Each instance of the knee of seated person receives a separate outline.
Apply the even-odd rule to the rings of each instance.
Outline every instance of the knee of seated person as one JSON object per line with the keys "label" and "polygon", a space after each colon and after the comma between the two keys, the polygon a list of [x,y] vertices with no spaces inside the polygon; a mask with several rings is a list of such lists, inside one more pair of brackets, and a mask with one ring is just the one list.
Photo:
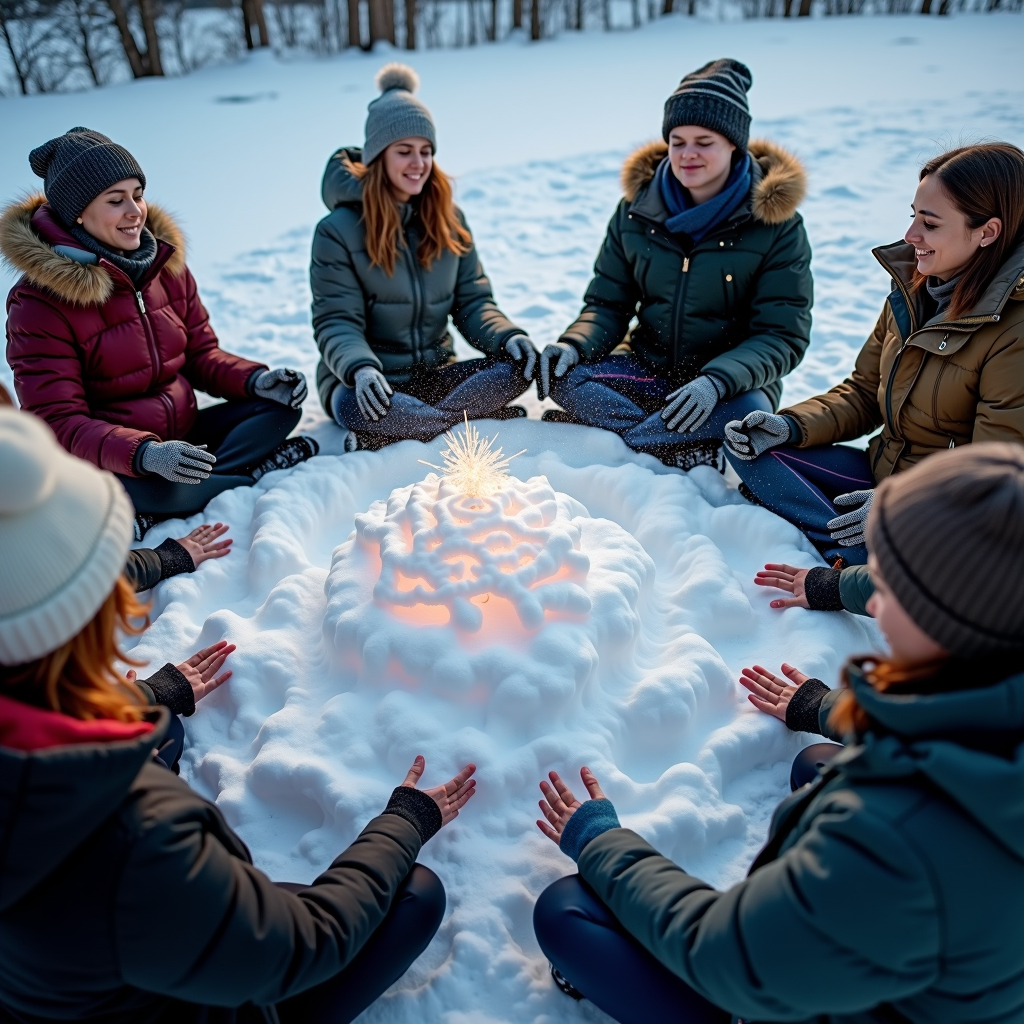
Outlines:
{"label": "knee of seated person", "polygon": [[547,887],[539,896],[534,907],[533,920],[535,933],[543,949],[547,950],[549,946],[557,941],[557,937],[564,931],[567,913],[578,906],[581,892],[581,883],[578,875],[570,875],[559,879]]}
{"label": "knee of seated person", "polygon": [[425,928],[430,928],[432,935],[440,925],[446,909],[446,892],[440,879],[431,869],[416,863],[406,881],[402,898],[412,900]]}

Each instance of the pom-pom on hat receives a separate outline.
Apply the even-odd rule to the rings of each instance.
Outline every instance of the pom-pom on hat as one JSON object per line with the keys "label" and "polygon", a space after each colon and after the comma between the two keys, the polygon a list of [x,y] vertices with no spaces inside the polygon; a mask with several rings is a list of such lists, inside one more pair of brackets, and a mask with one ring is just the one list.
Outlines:
{"label": "pom-pom on hat", "polygon": [[82,127],[77,127],[45,143],[30,153],[29,160],[33,172],[44,180],[46,199],[66,226],[71,226],[89,203],[104,191],[121,180],[136,177],[145,189],[147,179],[137,161],[127,150],[101,133]]}
{"label": "pom-pom on hat", "polygon": [[733,59],[723,58],[708,63],[696,71],[685,76],[665,104],[663,122],[663,139],[668,142],[671,129],[683,125],[695,125],[709,129],[725,136],[741,151],[745,151],[748,143],[751,117],[746,95],[752,84],[752,75],[747,66]]}
{"label": "pom-pom on hat", "polygon": [[0,618],[0,665],[18,665],[41,658],[74,637],[91,621],[123,571],[133,532],[133,509],[123,488],[113,475],[68,454],[41,420],[27,413],[3,406],[0,410]]}
{"label": "pom-pom on hat", "polygon": [[374,81],[382,94],[369,104],[361,162],[368,165],[374,160],[391,144],[403,138],[416,137],[426,138],[435,152],[437,148],[435,126],[428,108],[414,94],[419,85],[419,78],[412,68],[399,63],[391,63],[381,68]]}
{"label": "pom-pom on hat", "polygon": [[876,490],[867,524],[867,547],[876,560],[883,579],[915,624],[953,655],[966,658],[1024,650],[1024,446],[1007,443],[979,443],[932,455],[907,471],[883,480]]}

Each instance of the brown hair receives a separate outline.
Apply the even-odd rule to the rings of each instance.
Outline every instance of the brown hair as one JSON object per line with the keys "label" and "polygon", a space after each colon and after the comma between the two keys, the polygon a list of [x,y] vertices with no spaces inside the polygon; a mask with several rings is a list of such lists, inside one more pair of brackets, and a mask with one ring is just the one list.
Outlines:
{"label": "brown hair", "polygon": [[[1024,237],[1024,152],[1013,144],[998,142],[959,147],[934,158],[920,170],[919,180],[935,173],[944,191],[958,211],[965,217],[969,228],[974,231],[995,216],[1002,221],[1002,229],[997,239],[989,245],[978,250],[963,272],[953,292],[948,316],[951,321],[963,315],[973,307],[1002,265]],[[914,290],[922,288],[926,278],[915,271]]]}
{"label": "brown hair", "polygon": [[[389,183],[382,154],[368,165],[352,161],[345,155],[342,159],[347,170],[363,182],[362,217],[365,226],[366,248],[372,265],[381,266],[390,277],[394,273],[399,244],[403,244],[399,208]],[[451,181],[435,162],[417,202],[417,210],[423,230],[423,236],[417,248],[417,256],[421,265],[426,269],[447,251],[459,256],[469,251],[472,237],[456,216]]]}
{"label": "brown hair", "polygon": [[149,705],[138,687],[118,672],[117,661],[137,666],[144,664],[125,655],[119,648],[118,631],[130,636],[141,634],[148,626],[148,607],[139,603],[131,586],[122,575],[90,622],[74,637],[42,658],[3,673],[4,690],[11,689],[11,695],[28,703],[60,712],[81,720],[111,719],[123,722],[137,722]]}

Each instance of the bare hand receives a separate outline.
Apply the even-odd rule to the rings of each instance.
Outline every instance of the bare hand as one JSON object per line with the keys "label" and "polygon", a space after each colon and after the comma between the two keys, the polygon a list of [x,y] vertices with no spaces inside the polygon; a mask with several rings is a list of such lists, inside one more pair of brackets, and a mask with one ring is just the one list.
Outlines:
{"label": "bare hand", "polygon": [[[550,783],[542,780],[539,784],[546,800],[539,801],[539,807],[547,820],[537,820],[536,825],[547,837],[557,844],[570,818],[582,804],[575,797],[555,771],[549,772]],[[580,775],[590,799],[603,799],[605,796],[596,777],[588,767],[582,767]]]}
{"label": "bare hand", "polygon": [[217,674],[227,657],[236,649],[235,645],[222,640],[200,651],[191,658],[176,667],[188,680],[193,690],[195,702],[197,702],[228,680],[232,674],[230,670],[217,676]]}
{"label": "bare hand", "polygon": [[764,569],[756,574],[754,581],[756,585],[781,589],[793,594],[793,598],[775,599],[770,602],[770,607],[780,609],[795,607],[810,609],[805,590],[805,582],[808,570],[784,564],[770,563],[765,565]]}
{"label": "bare hand", "polygon": [[751,668],[744,668],[739,682],[750,691],[747,699],[759,710],[785,722],[788,705],[794,693],[810,677],[787,663],[780,666],[787,679],[780,678],[758,664]]}
{"label": "bare hand", "polygon": [[[445,784],[423,791],[428,796],[438,805],[442,816],[442,827],[456,818],[460,810],[475,793],[475,781],[471,777],[477,769],[475,765],[469,764],[452,779]],[[421,755],[417,755],[402,785],[416,789],[425,769],[425,760]]]}
{"label": "bare hand", "polygon": [[177,543],[181,545],[189,554],[196,568],[203,562],[209,559],[220,558],[230,553],[232,542],[232,538],[219,539],[230,528],[226,525],[219,522],[213,525],[205,524],[196,528],[185,537],[177,539]]}

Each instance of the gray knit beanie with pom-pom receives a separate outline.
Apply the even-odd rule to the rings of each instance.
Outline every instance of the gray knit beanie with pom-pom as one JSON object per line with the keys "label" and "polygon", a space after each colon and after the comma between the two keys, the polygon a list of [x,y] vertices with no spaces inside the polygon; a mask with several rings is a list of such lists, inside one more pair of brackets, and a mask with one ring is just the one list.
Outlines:
{"label": "gray knit beanie with pom-pom", "polygon": [[392,63],[383,67],[378,73],[375,81],[382,94],[369,104],[361,161],[367,166],[390,145],[403,138],[416,137],[426,138],[435,152],[437,148],[435,126],[428,108],[414,94],[419,85],[419,79],[413,68],[397,63]]}

